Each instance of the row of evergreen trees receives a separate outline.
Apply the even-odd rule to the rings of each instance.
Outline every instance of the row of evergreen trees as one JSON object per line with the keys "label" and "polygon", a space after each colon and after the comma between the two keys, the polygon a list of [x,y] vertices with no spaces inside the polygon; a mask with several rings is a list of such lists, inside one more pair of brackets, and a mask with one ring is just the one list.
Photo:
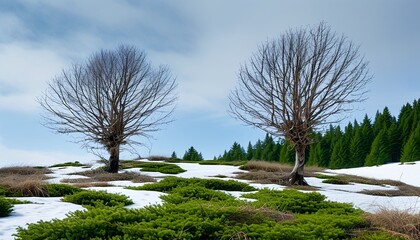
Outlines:
{"label": "row of evergreen trees", "polygon": [[[378,165],[390,162],[403,162],[420,160],[420,99],[410,104],[409,103],[403,106],[397,118],[391,115],[387,107],[381,112],[377,112],[373,123],[366,114],[361,123],[355,121],[349,124],[342,130],[340,126],[331,126],[323,133],[318,132],[313,134],[314,143],[307,150],[307,165],[315,165],[332,168],[342,168],[366,166]],[[235,142],[230,149],[214,159],[229,161],[256,159],[254,160],[279,161],[285,163],[294,163],[294,151],[288,142],[283,140],[275,141],[270,135],[266,135],[264,141],[258,140],[253,146],[250,141],[246,150],[239,144]]]}

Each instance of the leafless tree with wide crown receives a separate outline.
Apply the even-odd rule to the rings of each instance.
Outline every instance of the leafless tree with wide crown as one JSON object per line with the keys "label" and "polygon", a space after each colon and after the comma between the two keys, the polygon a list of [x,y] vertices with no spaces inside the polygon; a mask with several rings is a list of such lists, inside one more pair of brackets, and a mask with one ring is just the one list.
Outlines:
{"label": "leafless tree with wide crown", "polygon": [[359,53],[359,47],[345,37],[335,33],[325,23],[321,23],[317,26],[302,28],[288,31],[275,40],[267,41],[259,47],[257,52],[253,54],[248,63],[240,67],[238,86],[230,93],[230,113],[236,118],[247,124],[258,128],[275,136],[283,137],[291,143],[296,152],[294,167],[289,177],[290,184],[307,185],[304,176],[305,153],[308,146],[312,143],[311,134],[321,126],[340,121],[344,113],[353,110],[353,104],[366,100],[366,92],[365,88],[371,77],[369,73],[368,64]]}
{"label": "leafless tree with wide crown", "polygon": [[149,138],[151,133],[158,130],[161,125],[171,122],[170,116],[174,108],[176,83],[168,68],[164,66],[153,68],[147,59],[145,53],[133,46],[122,45],[113,51],[102,50],[92,55],[85,63],[73,65],[69,70],[65,70],[49,83],[47,90],[38,100],[45,111],[45,125],[59,133],[75,133],[81,135],[80,142],[87,148],[91,150],[105,149],[109,154],[109,160],[108,171],[114,173],[118,172],[120,151],[123,146],[132,147],[141,143],[132,139],[136,136]]}

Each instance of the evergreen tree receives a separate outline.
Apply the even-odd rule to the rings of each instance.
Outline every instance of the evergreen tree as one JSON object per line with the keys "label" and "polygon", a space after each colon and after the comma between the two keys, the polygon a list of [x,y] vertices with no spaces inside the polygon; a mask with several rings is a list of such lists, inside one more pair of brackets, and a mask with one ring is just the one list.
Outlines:
{"label": "evergreen tree", "polygon": [[322,137],[321,142],[321,148],[322,154],[321,152],[322,160],[321,158],[319,163],[318,161],[318,165],[322,167],[327,167],[329,166],[329,162],[331,157],[332,149],[333,142],[335,142],[336,134],[336,128],[331,125],[330,125],[324,136]]}
{"label": "evergreen tree", "polygon": [[388,137],[387,130],[385,127],[381,132],[377,135],[372,144],[371,150],[369,154],[366,159],[365,165],[368,166],[381,165],[383,164],[391,161],[391,156]]}
{"label": "evergreen tree", "polygon": [[404,146],[401,158],[401,162],[417,161],[420,160],[420,121],[418,121],[416,129],[412,133],[409,138],[407,142]]}
{"label": "evergreen tree", "polygon": [[262,153],[263,149],[261,141],[258,139],[255,145],[255,151],[254,149],[253,159],[256,160],[261,160]]}
{"label": "evergreen tree", "polygon": [[227,159],[224,160],[229,161],[233,161],[244,160],[245,158],[245,151],[241,146],[239,143],[235,142],[234,143],[231,148],[227,153]]}
{"label": "evergreen tree", "polygon": [[400,160],[400,156],[402,151],[401,146],[401,138],[399,130],[396,123],[394,121],[389,128],[388,130],[389,148],[390,148],[391,162],[399,162]]}
{"label": "evergreen tree", "polygon": [[198,161],[203,160],[202,154],[197,152],[194,148],[194,147],[191,146],[185,153],[183,157],[183,160],[190,161]]}
{"label": "evergreen tree", "polygon": [[177,156],[175,151],[174,150],[171,156],[171,159],[175,159],[173,160],[177,159]]}
{"label": "evergreen tree", "polygon": [[395,118],[390,114],[388,107],[385,107],[382,113],[377,112],[373,126],[373,132],[374,136],[377,136],[381,130],[382,131],[385,128],[389,129],[392,123],[396,122]]}
{"label": "evergreen tree", "polygon": [[365,159],[367,155],[366,152],[365,148],[363,145],[362,133],[362,129],[361,128],[357,128],[355,132],[355,134],[350,143],[350,162],[349,167],[359,167],[364,166]]}
{"label": "evergreen tree", "polygon": [[321,146],[321,142],[320,141],[309,146],[309,153],[307,165],[310,166],[319,166],[322,161],[323,158]]}
{"label": "evergreen tree", "polygon": [[268,134],[267,133],[265,139],[263,143],[263,148],[261,156],[261,159],[267,161],[276,161],[279,159],[275,159],[273,158],[275,154],[274,151],[274,146],[275,144],[272,137]]}
{"label": "evergreen tree", "polygon": [[365,156],[365,158],[364,163],[366,160],[367,155],[370,153],[370,152],[372,144],[374,138],[373,131],[372,127],[371,122],[367,115],[366,114],[361,125],[361,134],[362,144],[361,152],[360,154]]}
{"label": "evergreen tree", "polygon": [[248,145],[246,155],[246,160],[252,160],[253,158],[254,149],[253,148],[251,142],[249,142]]}
{"label": "evergreen tree", "polygon": [[403,147],[408,140],[410,136],[412,131],[411,130],[413,124],[414,116],[413,110],[412,106],[408,103],[402,107],[400,111],[400,113],[398,117],[398,127],[400,134],[400,143]]}
{"label": "evergreen tree", "polygon": [[285,141],[282,147],[281,146],[280,157],[279,161],[282,163],[294,163],[295,159],[295,151],[293,147],[292,147],[288,141]]}
{"label": "evergreen tree", "polygon": [[349,155],[348,146],[346,142],[347,141],[340,129],[341,128],[337,127],[336,132],[335,139],[332,145],[332,150],[329,165],[330,168],[335,169],[346,166],[346,165],[349,160]]}

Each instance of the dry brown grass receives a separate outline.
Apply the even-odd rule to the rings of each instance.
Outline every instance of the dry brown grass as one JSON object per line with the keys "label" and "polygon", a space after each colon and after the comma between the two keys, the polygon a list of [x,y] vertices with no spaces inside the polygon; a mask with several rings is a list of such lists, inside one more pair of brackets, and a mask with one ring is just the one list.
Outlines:
{"label": "dry brown grass", "polygon": [[41,197],[48,196],[48,192],[45,185],[44,180],[49,178],[44,174],[52,172],[45,168],[21,167],[8,167],[6,168],[0,168],[0,180],[1,178],[0,186],[6,189],[6,194],[9,196],[18,196],[27,197],[36,196]]}
{"label": "dry brown grass", "polygon": [[90,177],[88,178],[68,179],[64,179],[63,182],[72,183],[85,183],[83,184],[98,182],[121,181],[131,181],[136,183],[147,182],[155,182],[156,180],[152,177],[132,172],[127,172],[115,174],[116,173],[110,173],[102,169],[96,169],[94,170],[86,171],[73,173],[72,175],[80,175]]}
{"label": "dry brown grass", "polygon": [[26,166],[21,166],[23,167],[10,167],[0,168],[0,176],[9,175],[29,175],[44,174],[52,173],[52,171],[47,168],[30,167]]}
{"label": "dry brown grass", "polygon": [[[271,162],[262,161],[258,161],[252,160],[245,164],[241,169],[249,171],[244,173],[242,172],[237,174],[235,178],[241,179],[248,180],[259,183],[266,184],[277,184],[290,187],[291,188],[297,188],[301,190],[306,190],[310,191],[317,190],[317,188],[309,186],[304,187],[296,186],[290,186],[289,181],[289,177],[292,170],[293,166],[290,165]],[[305,176],[308,177],[315,176],[317,172],[323,171],[318,167],[311,166],[306,168],[305,169]]]}
{"label": "dry brown grass", "polygon": [[399,181],[391,180],[383,180],[373,179],[362,177],[351,175],[337,175],[333,177],[346,182],[360,183],[363,184],[383,186],[387,185],[394,186],[398,188],[397,190],[364,190],[358,193],[368,194],[366,195],[385,196],[391,197],[394,196],[420,196],[420,187],[413,186]]}
{"label": "dry brown grass", "polygon": [[269,172],[262,170],[256,170],[258,171],[245,172],[241,172],[236,175],[236,178],[264,184],[284,184],[289,174],[282,173],[278,172]]}
{"label": "dry brown grass", "polygon": [[394,209],[381,209],[380,211],[374,214],[367,214],[366,219],[371,222],[373,226],[379,228],[396,235],[403,236],[409,239],[420,239],[420,214],[411,214],[407,211],[398,210]]}
{"label": "dry brown grass", "polygon": [[[268,172],[276,172],[282,174],[288,174],[292,171],[293,167],[292,165],[277,163],[273,162],[261,161],[251,160],[241,167],[242,170],[252,171],[256,171],[260,170]],[[309,166],[305,167],[305,176],[314,176],[316,172],[324,171],[323,170],[323,169],[319,167],[313,166]]]}
{"label": "dry brown grass", "polygon": [[251,224],[257,222],[258,222],[262,219],[260,219],[261,216],[269,218],[279,223],[281,222],[288,221],[295,219],[295,218],[292,214],[286,213],[276,210],[269,208],[261,207],[263,208],[257,208],[253,206],[249,205],[245,205],[238,208],[238,211],[233,213],[228,216],[229,220],[234,221],[240,223],[246,223]]}
{"label": "dry brown grass", "polygon": [[76,183],[72,183],[72,185],[80,188],[97,187],[107,187],[114,186],[112,185],[107,182],[74,182]]}

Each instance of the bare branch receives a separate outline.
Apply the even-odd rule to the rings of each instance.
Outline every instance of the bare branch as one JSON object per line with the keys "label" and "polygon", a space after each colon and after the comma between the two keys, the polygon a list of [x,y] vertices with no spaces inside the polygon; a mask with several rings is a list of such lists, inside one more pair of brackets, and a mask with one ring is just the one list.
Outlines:
{"label": "bare branch", "polygon": [[312,141],[310,134],[319,127],[332,122],[331,117],[340,115],[351,110],[350,105],[365,100],[365,87],[371,78],[368,71],[368,64],[359,53],[359,48],[343,36],[339,36],[328,28],[324,22],[313,28],[306,28],[288,31],[277,39],[262,44],[254,55],[250,58],[249,62],[241,67],[238,76],[239,82],[237,87],[230,93],[230,113],[236,118],[247,124],[261,129],[276,136],[282,136],[303,152]]}
{"label": "bare branch", "polygon": [[161,66],[155,70],[146,59],[146,54],[134,47],[122,45],[114,51],[103,50],[91,56],[85,64],[75,65],[68,70],[63,72],[50,83],[46,92],[38,101],[45,110],[45,125],[59,133],[79,133],[85,137],[80,140],[87,149],[97,149],[100,145],[109,152],[116,151],[125,145],[131,147],[140,143],[132,140],[132,136],[150,137],[152,132],[159,130],[159,126],[170,122],[170,117],[176,97],[174,93],[176,86],[175,80],[167,67]]}

